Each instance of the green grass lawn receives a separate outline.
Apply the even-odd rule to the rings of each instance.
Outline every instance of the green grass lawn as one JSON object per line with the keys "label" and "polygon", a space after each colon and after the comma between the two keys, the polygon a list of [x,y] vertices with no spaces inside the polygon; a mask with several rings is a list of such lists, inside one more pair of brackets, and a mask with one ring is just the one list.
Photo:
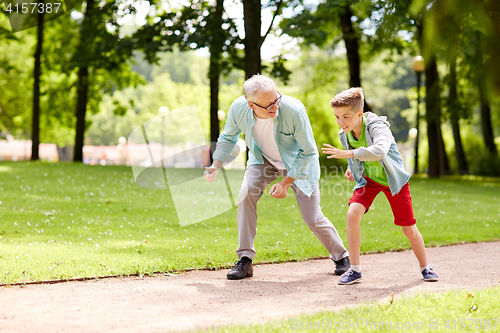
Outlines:
{"label": "green grass lawn", "polygon": [[[167,272],[191,269],[227,267],[236,260],[237,237],[236,208],[202,222],[180,227],[170,191],[142,189],[135,184],[131,168],[119,166],[94,166],[60,163],[2,162],[0,168],[0,283],[8,283],[70,278]],[[440,180],[416,179],[410,181],[417,224],[428,246],[500,239],[500,180],[468,180],[448,179]],[[280,262],[329,255],[302,221],[292,190],[286,199],[278,200],[265,194],[258,205],[259,216],[256,243],[257,255],[254,262]],[[399,228],[395,226],[386,198],[380,195],[362,222],[362,253],[409,249],[409,244]],[[327,176],[321,182],[323,212],[334,223],[345,242],[345,213],[353,184],[340,177]],[[177,170],[190,176],[203,170]]]}
{"label": "green grass lawn", "polygon": [[380,331],[423,332],[455,332],[459,331],[476,332],[500,332],[500,316],[498,312],[500,301],[498,297],[498,287],[493,287],[470,292],[461,290],[442,293],[419,293],[415,295],[404,295],[393,302],[389,299],[373,304],[366,304],[337,311],[327,311],[313,314],[287,318],[266,323],[244,326],[232,326],[209,330],[213,332],[249,333],[251,332],[274,333],[304,331],[309,332],[357,332]]}

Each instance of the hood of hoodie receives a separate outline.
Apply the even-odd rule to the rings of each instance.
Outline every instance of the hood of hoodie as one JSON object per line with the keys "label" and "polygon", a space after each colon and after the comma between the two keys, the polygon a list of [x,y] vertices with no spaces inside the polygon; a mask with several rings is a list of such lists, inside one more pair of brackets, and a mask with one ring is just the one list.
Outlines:
{"label": "hood of hoodie", "polygon": [[[365,119],[365,125],[367,128],[374,124],[378,122],[382,122],[384,124],[388,127],[390,127],[390,123],[387,121],[387,117],[385,116],[379,116],[372,112],[368,111],[363,114],[363,116]],[[341,128],[338,133],[340,135],[345,134]]]}
{"label": "hood of hoodie", "polygon": [[366,124],[365,124],[367,127],[377,122],[382,122],[389,127],[390,127],[390,123],[387,121],[387,117],[385,116],[379,116],[372,112],[368,111],[369,112],[365,112],[364,115],[366,120]]}

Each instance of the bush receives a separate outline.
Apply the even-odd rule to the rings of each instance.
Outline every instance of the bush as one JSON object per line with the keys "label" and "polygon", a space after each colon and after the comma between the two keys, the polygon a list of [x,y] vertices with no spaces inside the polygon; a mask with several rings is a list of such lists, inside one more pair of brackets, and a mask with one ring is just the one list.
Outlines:
{"label": "bush", "polygon": [[473,166],[472,171],[473,174],[477,175],[495,177],[500,177],[500,157],[492,153],[486,153],[482,155],[477,159],[472,162]]}

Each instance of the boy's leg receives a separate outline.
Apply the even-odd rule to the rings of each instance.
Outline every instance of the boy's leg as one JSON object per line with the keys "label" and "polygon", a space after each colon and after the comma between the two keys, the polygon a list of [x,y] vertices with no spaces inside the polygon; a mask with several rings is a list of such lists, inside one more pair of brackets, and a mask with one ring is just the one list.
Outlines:
{"label": "boy's leg", "polygon": [[402,226],[402,230],[405,235],[409,240],[413,251],[416,257],[419,262],[420,267],[425,267],[428,265],[423,237],[418,230],[417,226],[415,224],[411,226]]}
{"label": "boy's leg", "polygon": [[406,183],[397,195],[392,196],[388,189],[383,192],[387,197],[391,206],[394,216],[394,223],[402,227],[403,232],[410,242],[413,251],[419,263],[420,269],[425,281],[438,281],[438,276],[428,265],[424,241],[422,236],[418,230],[414,216],[410,191],[408,183]]}
{"label": "boy's leg", "polygon": [[347,214],[347,234],[348,246],[350,255],[350,259],[351,265],[360,265],[360,250],[361,240],[360,223],[364,214],[366,210],[365,206],[359,203],[353,202],[349,207]]}
{"label": "boy's leg", "polygon": [[256,235],[257,219],[257,202],[261,197],[265,188],[279,176],[279,172],[265,160],[263,165],[252,165],[246,170],[239,196],[238,212],[237,216],[238,222],[238,229],[239,247],[236,252],[239,259],[244,256],[253,260],[255,253],[254,240]]}
{"label": "boy's leg", "polygon": [[380,190],[373,181],[366,177],[367,183],[365,186],[354,191],[353,195],[349,201],[349,208],[347,214],[347,233],[348,245],[350,253],[351,268],[338,280],[338,284],[343,285],[348,285],[361,282],[362,278],[360,266],[360,253],[361,237],[360,224],[363,216],[369,209],[374,199]]}
{"label": "boy's leg", "polygon": [[329,251],[331,259],[335,261],[341,260],[349,255],[334,225],[323,215],[320,205],[320,193],[318,185],[310,197],[305,194],[293,183],[292,188],[295,194],[300,211],[304,221],[320,241],[325,248]]}
{"label": "boy's leg", "polygon": [[423,238],[415,224],[416,222],[413,211],[410,191],[408,182],[402,188],[399,193],[393,196],[388,189],[384,190],[384,193],[388,199],[394,216],[394,223],[397,225],[402,227],[403,232],[410,242],[413,251],[421,267],[427,266],[427,261],[424,242]]}
{"label": "boy's leg", "polygon": [[360,223],[363,216],[366,210],[365,206],[356,202],[350,204],[347,216],[347,233],[348,245],[350,253],[350,262],[351,264],[350,269],[343,274],[338,281],[338,285],[349,285],[361,282],[362,278],[360,267],[360,246],[361,242]]}
{"label": "boy's leg", "polygon": [[349,208],[347,214],[347,236],[350,255],[351,266],[360,266],[360,248],[361,240],[360,223],[364,214],[367,213],[375,198],[381,190],[379,185],[367,177],[365,177],[367,181],[365,186],[354,191],[353,195],[349,201]]}

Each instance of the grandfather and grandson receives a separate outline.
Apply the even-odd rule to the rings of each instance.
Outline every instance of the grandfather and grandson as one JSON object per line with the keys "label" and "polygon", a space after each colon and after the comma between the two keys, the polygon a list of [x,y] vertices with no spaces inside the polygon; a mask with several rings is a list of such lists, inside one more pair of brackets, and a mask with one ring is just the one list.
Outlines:
{"label": "grandfather and grandson", "polygon": [[419,262],[422,274],[425,281],[437,281],[437,276],[427,262],[423,239],[415,225],[408,184],[410,176],[403,167],[401,158],[385,117],[379,117],[370,112],[363,113],[363,96],[361,88],[352,88],[337,95],[331,102],[338,123],[341,127],[340,135],[345,151],[326,144],[322,151],[330,158],[347,158],[349,166],[345,176],[356,183],[347,214],[347,235],[350,254],[346,249],[334,226],[322,212],[320,205],[319,180],[320,175],[319,156],[305,107],[299,100],[279,93],[271,79],[261,75],[254,75],[243,84],[243,94],[233,102],[230,108],[224,130],[219,136],[216,149],[213,154],[213,164],[205,170],[204,176],[209,182],[213,182],[224,162],[229,162],[232,158],[231,153],[241,133],[245,132],[245,142],[248,148],[249,156],[240,194],[238,209],[238,238],[239,246],[236,252],[239,260],[227,275],[227,279],[242,279],[253,276],[252,261],[257,253],[254,244],[257,227],[257,203],[266,187],[281,175],[283,180],[271,186],[269,194],[277,199],[286,197],[289,187],[293,190],[304,221],[329,253],[335,264],[335,275],[341,275],[338,284],[351,284],[361,281],[360,261],[360,224],[363,214],[367,212],[375,196],[381,191],[388,197],[395,217],[395,223],[402,227]]}

